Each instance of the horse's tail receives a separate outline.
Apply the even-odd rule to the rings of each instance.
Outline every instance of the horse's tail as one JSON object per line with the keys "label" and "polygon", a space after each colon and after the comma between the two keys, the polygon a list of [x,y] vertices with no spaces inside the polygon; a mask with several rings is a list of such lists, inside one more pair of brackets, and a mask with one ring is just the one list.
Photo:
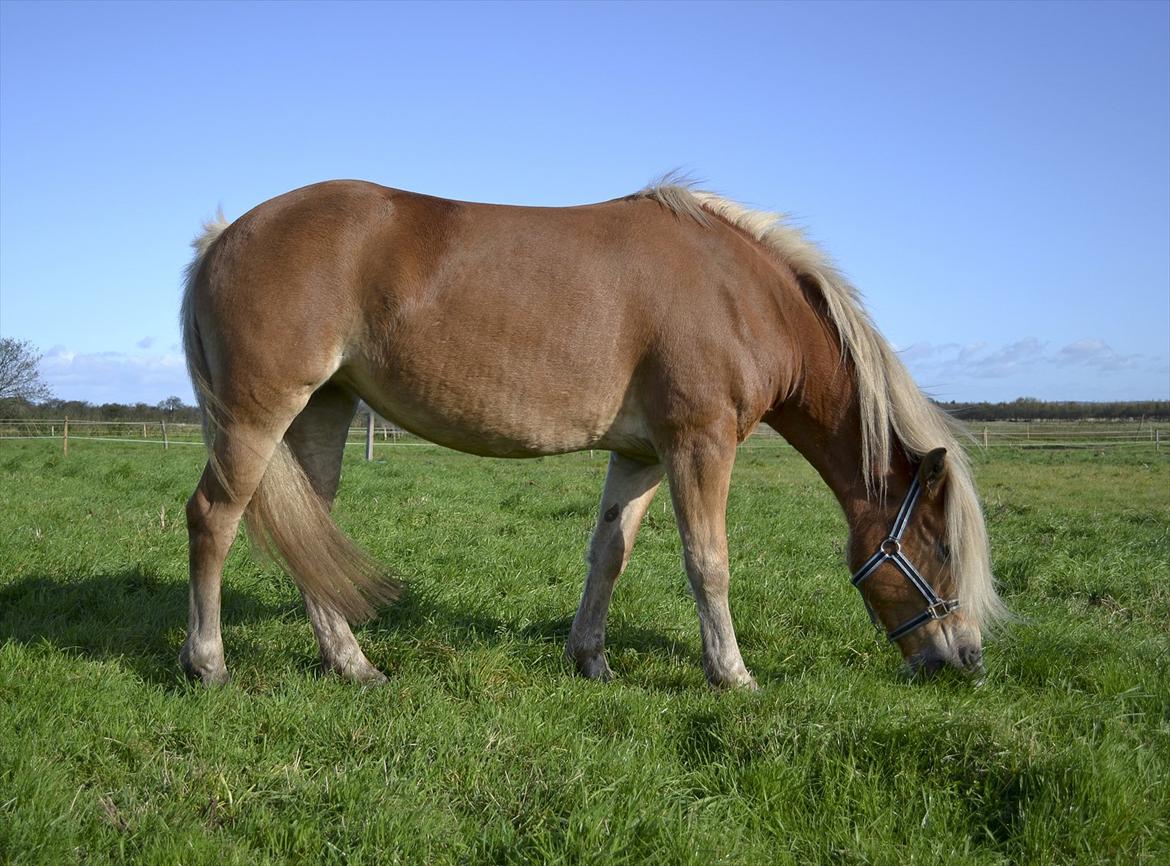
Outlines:
{"label": "horse's tail", "polygon": [[222,212],[218,211],[215,219],[204,223],[203,229],[193,240],[191,244],[196,253],[184,272],[184,289],[180,312],[180,327],[184,352],[195,397],[200,410],[203,437],[214,470],[223,483],[222,473],[215,458],[213,445],[220,418],[219,406],[212,389],[210,371],[195,316],[195,288],[206,261],[212,249],[229,224]]}
{"label": "horse's tail", "polygon": [[[341,613],[353,623],[371,618],[381,606],[398,598],[402,586],[344,534],[330,516],[328,503],[316,492],[305,470],[286,441],[280,441],[268,463],[262,479],[245,508],[244,519],[254,546],[280,564],[308,597]],[[228,495],[234,497],[231,481],[216,455],[215,440],[232,421],[230,409],[218,400],[195,313],[195,291],[206,262],[228,224],[221,214],[191,243],[197,252],[187,270],[180,318],[184,349],[195,395],[201,410],[204,440],[208,450],[210,467]]]}
{"label": "horse's tail", "polygon": [[287,571],[305,595],[325,606],[332,607],[354,624],[373,618],[379,608],[396,600],[401,592],[401,584],[386,572],[385,568],[350,540],[332,519],[328,505],[316,491],[292,450],[284,441],[278,444],[261,482],[245,510],[245,520],[252,542]]}

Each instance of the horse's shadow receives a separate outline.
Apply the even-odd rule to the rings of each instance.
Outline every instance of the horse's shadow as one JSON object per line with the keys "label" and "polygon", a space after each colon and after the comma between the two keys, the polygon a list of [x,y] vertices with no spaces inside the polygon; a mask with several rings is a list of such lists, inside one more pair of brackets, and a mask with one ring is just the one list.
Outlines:
{"label": "horse's shadow", "polygon": [[[114,662],[148,682],[170,689],[184,685],[177,659],[186,626],[188,595],[187,584],[163,579],[140,568],[132,567],[90,576],[30,575],[0,588],[0,645],[15,642],[29,647],[46,646],[56,652],[90,660]],[[514,642],[563,645],[571,628],[572,614],[520,623],[480,611],[447,605],[410,590],[361,631],[368,633],[391,632],[402,635],[424,630],[453,645]],[[270,603],[225,582],[222,592],[222,618],[226,627],[305,617],[299,601]],[[654,629],[626,626],[610,630],[609,651],[616,654],[625,649],[682,657],[691,655],[694,650]],[[249,649],[228,647],[230,653],[242,655]]]}
{"label": "horse's shadow", "polygon": [[[84,577],[57,575],[30,575],[0,588],[0,644],[14,642],[33,647],[46,645],[57,652],[97,661],[114,661],[151,683],[170,687],[182,684],[177,658],[186,625],[188,593],[186,584],[166,581],[141,568],[132,567]],[[221,599],[224,622],[256,622],[288,614],[292,605],[274,605],[225,585]]]}
{"label": "horse's shadow", "polygon": [[[365,629],[372,631],[393,631],[409,634],[411,629],[424,624],[438,627],[446,638],[475,641],[489,644],[512,640],[564,645],[568,638],[574,616],[572,611],[559,616],[519,622],[468,608],[450,606],[412,591],[408,588],[404,596],[380,613]],[[610,624],[606,645],[612,650],[634,649],[640,652],[656,652],[673,655],[686,655],[692,651],[683,643],[650,628]]]}

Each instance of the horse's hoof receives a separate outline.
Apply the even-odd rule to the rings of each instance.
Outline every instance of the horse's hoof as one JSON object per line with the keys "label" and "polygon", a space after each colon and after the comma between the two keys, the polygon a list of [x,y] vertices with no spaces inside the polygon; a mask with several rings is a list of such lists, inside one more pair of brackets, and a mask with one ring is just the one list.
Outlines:
{"label": "horse's hoof", "polygon": [[372,687],[384,685],[389,681],[387,676],[369,663],[361,664],[336,664],[323,661],[320,669],[322,676],[335,676],[347,682],[351,682],[366,687]]}
{"label": "horse's hoof", "polygon": [[759,687],[755,678],[745,669],[736,674],[720,677],[715,677],[708,675],[708,681],[711,688],[718,690],[731,690],[736,689],[751,692],[759,692]]}
{"label": "horse's hoof", "polygon": [[180,660],[182,668],[187,678],[192,681],[198,682],[205,687],[212,688],[225,686],[230,680],[230,675],[225,665],[206,665],[194,663],[184,656]]}
{"label": "horse's hoof", "polygon": [[577,654],[570,649],[566,649],[566,658],[573,663],[578,674],[589,679],[601,682],[608,682],[613,679],[614,675],[608,664],[604,651],[593,653],[585,653]]}
{"label": "horse's hoof", "polygon": [[615,676],[605,660],[602,659],[600,665],[587,672],[583,672],[584,676],[594,681],[604,683],[608,683],[614,680]]}
{"label": "horse's hoof", "polygon": [[366,670],[348,677],[345,678],[364,687],[377,687],[385,685],[389,682],[388,677],[382,672],[371,666]]}
{"label": "horse's hoof", "polygon": [[218,688],[226,686],[230,682],[231,676],[225,666],[217,669],[204,672],[200,675],[200,679],[203,686],[207,688]]}

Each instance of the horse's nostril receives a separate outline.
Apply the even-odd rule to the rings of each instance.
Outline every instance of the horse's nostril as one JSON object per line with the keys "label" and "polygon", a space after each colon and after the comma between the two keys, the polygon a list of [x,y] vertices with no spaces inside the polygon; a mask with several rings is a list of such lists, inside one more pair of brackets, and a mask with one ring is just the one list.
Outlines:
{"label": "horse's nostril", "polygon": [[960,649],[959,654],[960,661],[963,667],[970,669],[976,668],[980,666],[982,661],[982,652],[980,647],[975,646],[973,647],[964,647]]}

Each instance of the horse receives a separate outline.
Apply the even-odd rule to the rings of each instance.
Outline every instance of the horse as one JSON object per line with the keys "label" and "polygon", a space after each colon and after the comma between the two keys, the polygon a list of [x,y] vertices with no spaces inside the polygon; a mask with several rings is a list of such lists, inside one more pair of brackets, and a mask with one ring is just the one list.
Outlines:
{"label": "horse", "polygon": [[181,327],[189,371],[202,412],[209,459],[186,509],[189,538],[189,622],[179,661],[189,677],[211,686],[228,681],[220,626],[222,567],[242,517],[255,543],[278,561],[298,585],[320,649],[321,670],[366,685],[387,679],[365,656],[351,629],[399,595],[398,581],[350,540],[331,519],[347,434],[359,400],[399,426],[439,445],[477,455],[521,459],[597,448],[611,452],[595,528],[588,545],[583,594],[564,653],[582,676],[609,680],[604,638],[611,596],[660,481],[667,477],[687,575],[696,604],[705,676],[712,687],[757,687],[738,648],[730,607],[725,509],[737,446],[762,422],[777,431],[813,466],[835,495],[849,526],[846,556],[865,605],[915,672],[982,671],[982,631],[1005,612],[991,573],[985,523],[957,425],[924,396],[865,311],[859,294],[821,250],[788,221],[669,177],[629,196],[579,207],[521,207],[449,200],[347,179],[309,185],[264,202],[229,224],[220,213],[194,241],[183,292]]}

